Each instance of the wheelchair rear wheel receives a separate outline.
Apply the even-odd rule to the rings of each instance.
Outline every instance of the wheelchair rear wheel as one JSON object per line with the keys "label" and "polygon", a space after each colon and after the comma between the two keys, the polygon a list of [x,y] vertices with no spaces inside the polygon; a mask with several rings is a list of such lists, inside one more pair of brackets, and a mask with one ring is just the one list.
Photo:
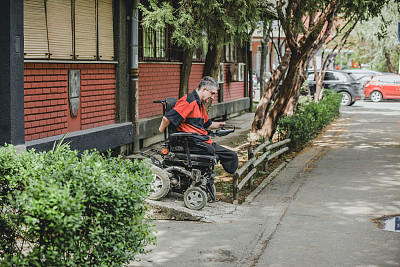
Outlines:
{"label": "wheelchair rear wheel", "polygon": [[198,210],[202,209],[206,204],[207,202],[207,196],[206,192],[199,187],[190,187],[185,191],[184,196],[184,202],[185,204],[189,209]]}
{"label": "wheelchair rear wheel", "polygon": [[168,193],[170,189],[170,181],[167,173],[159,167],[152,165],[150,168],[153,174],[154,179],[152,184],[151,185],[151,189],[149,199],[154,200],[158,200],[164,198]]}

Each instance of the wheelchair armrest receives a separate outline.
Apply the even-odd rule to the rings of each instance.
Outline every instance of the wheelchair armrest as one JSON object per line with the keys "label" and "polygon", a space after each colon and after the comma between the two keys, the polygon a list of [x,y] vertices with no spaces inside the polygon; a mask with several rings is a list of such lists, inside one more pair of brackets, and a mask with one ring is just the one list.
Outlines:
{"label": "wheelchair armrest", "polygon": [[179,133],[174,133],[170,134],[170,137],[188,137],[197,136],[200,134],[196,133],[192,133],[182,132],[177,132]]}
{"label": "wheelchair armrest", "polygon": [[215,133],[216,136],[225,136],[235,131],[235,129],[230,129],[228,130],[217,130]]}
{"label": "wheelchair armrest", "polygon": [[209,135],[215,137],[215,136],[222,137],[220,136],[225,136],[235,131],[236,127],[234,125],[233,129],[228,129],[227,131],[224,126],[220,129],[215,131],[209,130],[207,130],[207,131]]}

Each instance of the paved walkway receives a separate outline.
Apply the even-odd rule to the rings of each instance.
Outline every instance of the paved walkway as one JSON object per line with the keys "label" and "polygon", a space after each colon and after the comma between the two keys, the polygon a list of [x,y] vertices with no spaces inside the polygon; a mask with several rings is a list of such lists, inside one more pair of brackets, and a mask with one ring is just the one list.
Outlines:
{"label": "paved walkway", "polygon": [[[251,203],[237,206],[227,204],[226,213],[216,213],[211,222],[175,221],[160,220],[155,222],[157,233],[157,244],[149,254],[140,256],[141,261],[134,263],[130,266],[400,266],[400,233],[382,230],[372,221],[382,216],[400,214],[400,102],[390,102],[381,104],[358,102],[353,107],[342,107],[342,116],[338,119],[308,148],[298,155]],[[218,203],[214,203],[214,208],[218,210]]]}

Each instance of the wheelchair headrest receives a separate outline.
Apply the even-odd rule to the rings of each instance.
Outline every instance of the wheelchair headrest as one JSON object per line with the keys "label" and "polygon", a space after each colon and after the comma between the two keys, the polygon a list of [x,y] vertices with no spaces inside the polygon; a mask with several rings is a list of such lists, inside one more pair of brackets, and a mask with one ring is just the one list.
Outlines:
{"label": "wheelchair headrest", "polygon": [[165,99],[166,103],[165,101],[166,105],[166,112],[167,112],[174,108],[178,100],[174,98],[170,98],[168,97]]}

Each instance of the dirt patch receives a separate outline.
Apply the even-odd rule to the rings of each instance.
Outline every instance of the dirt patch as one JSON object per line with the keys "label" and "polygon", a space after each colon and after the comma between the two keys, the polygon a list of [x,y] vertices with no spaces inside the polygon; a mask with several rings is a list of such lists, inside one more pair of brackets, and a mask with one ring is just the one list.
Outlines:
{"label": "dirt patch", "polygon": [[[253,177],[253,182],[252,186],[246,185],[239,191],[239,203],[242,203],[248,195],[252,193],[263,181],[269,175],[284,162],[295,158],[297,154],[301,152],[304,146],[300,147],[289,147],[289,150],[277,157],[269,161],[267,165],[265,161],[257,166],[257,171]],[[216,180],[215,179],[216,192],[216,198],[224,202],[232,203],[233,199],[233,175],[226,173],[223,169],[221,163],[215,166]],[[227,142],[220,144],[229,148],[237,153],[239,160],[239,170],[248,160],[248,149],[250,145],[248,141],[248,134],[244,133],[236,138],[234,141]],[[254,147],[255,148],[262,143],[258,142]]]}

